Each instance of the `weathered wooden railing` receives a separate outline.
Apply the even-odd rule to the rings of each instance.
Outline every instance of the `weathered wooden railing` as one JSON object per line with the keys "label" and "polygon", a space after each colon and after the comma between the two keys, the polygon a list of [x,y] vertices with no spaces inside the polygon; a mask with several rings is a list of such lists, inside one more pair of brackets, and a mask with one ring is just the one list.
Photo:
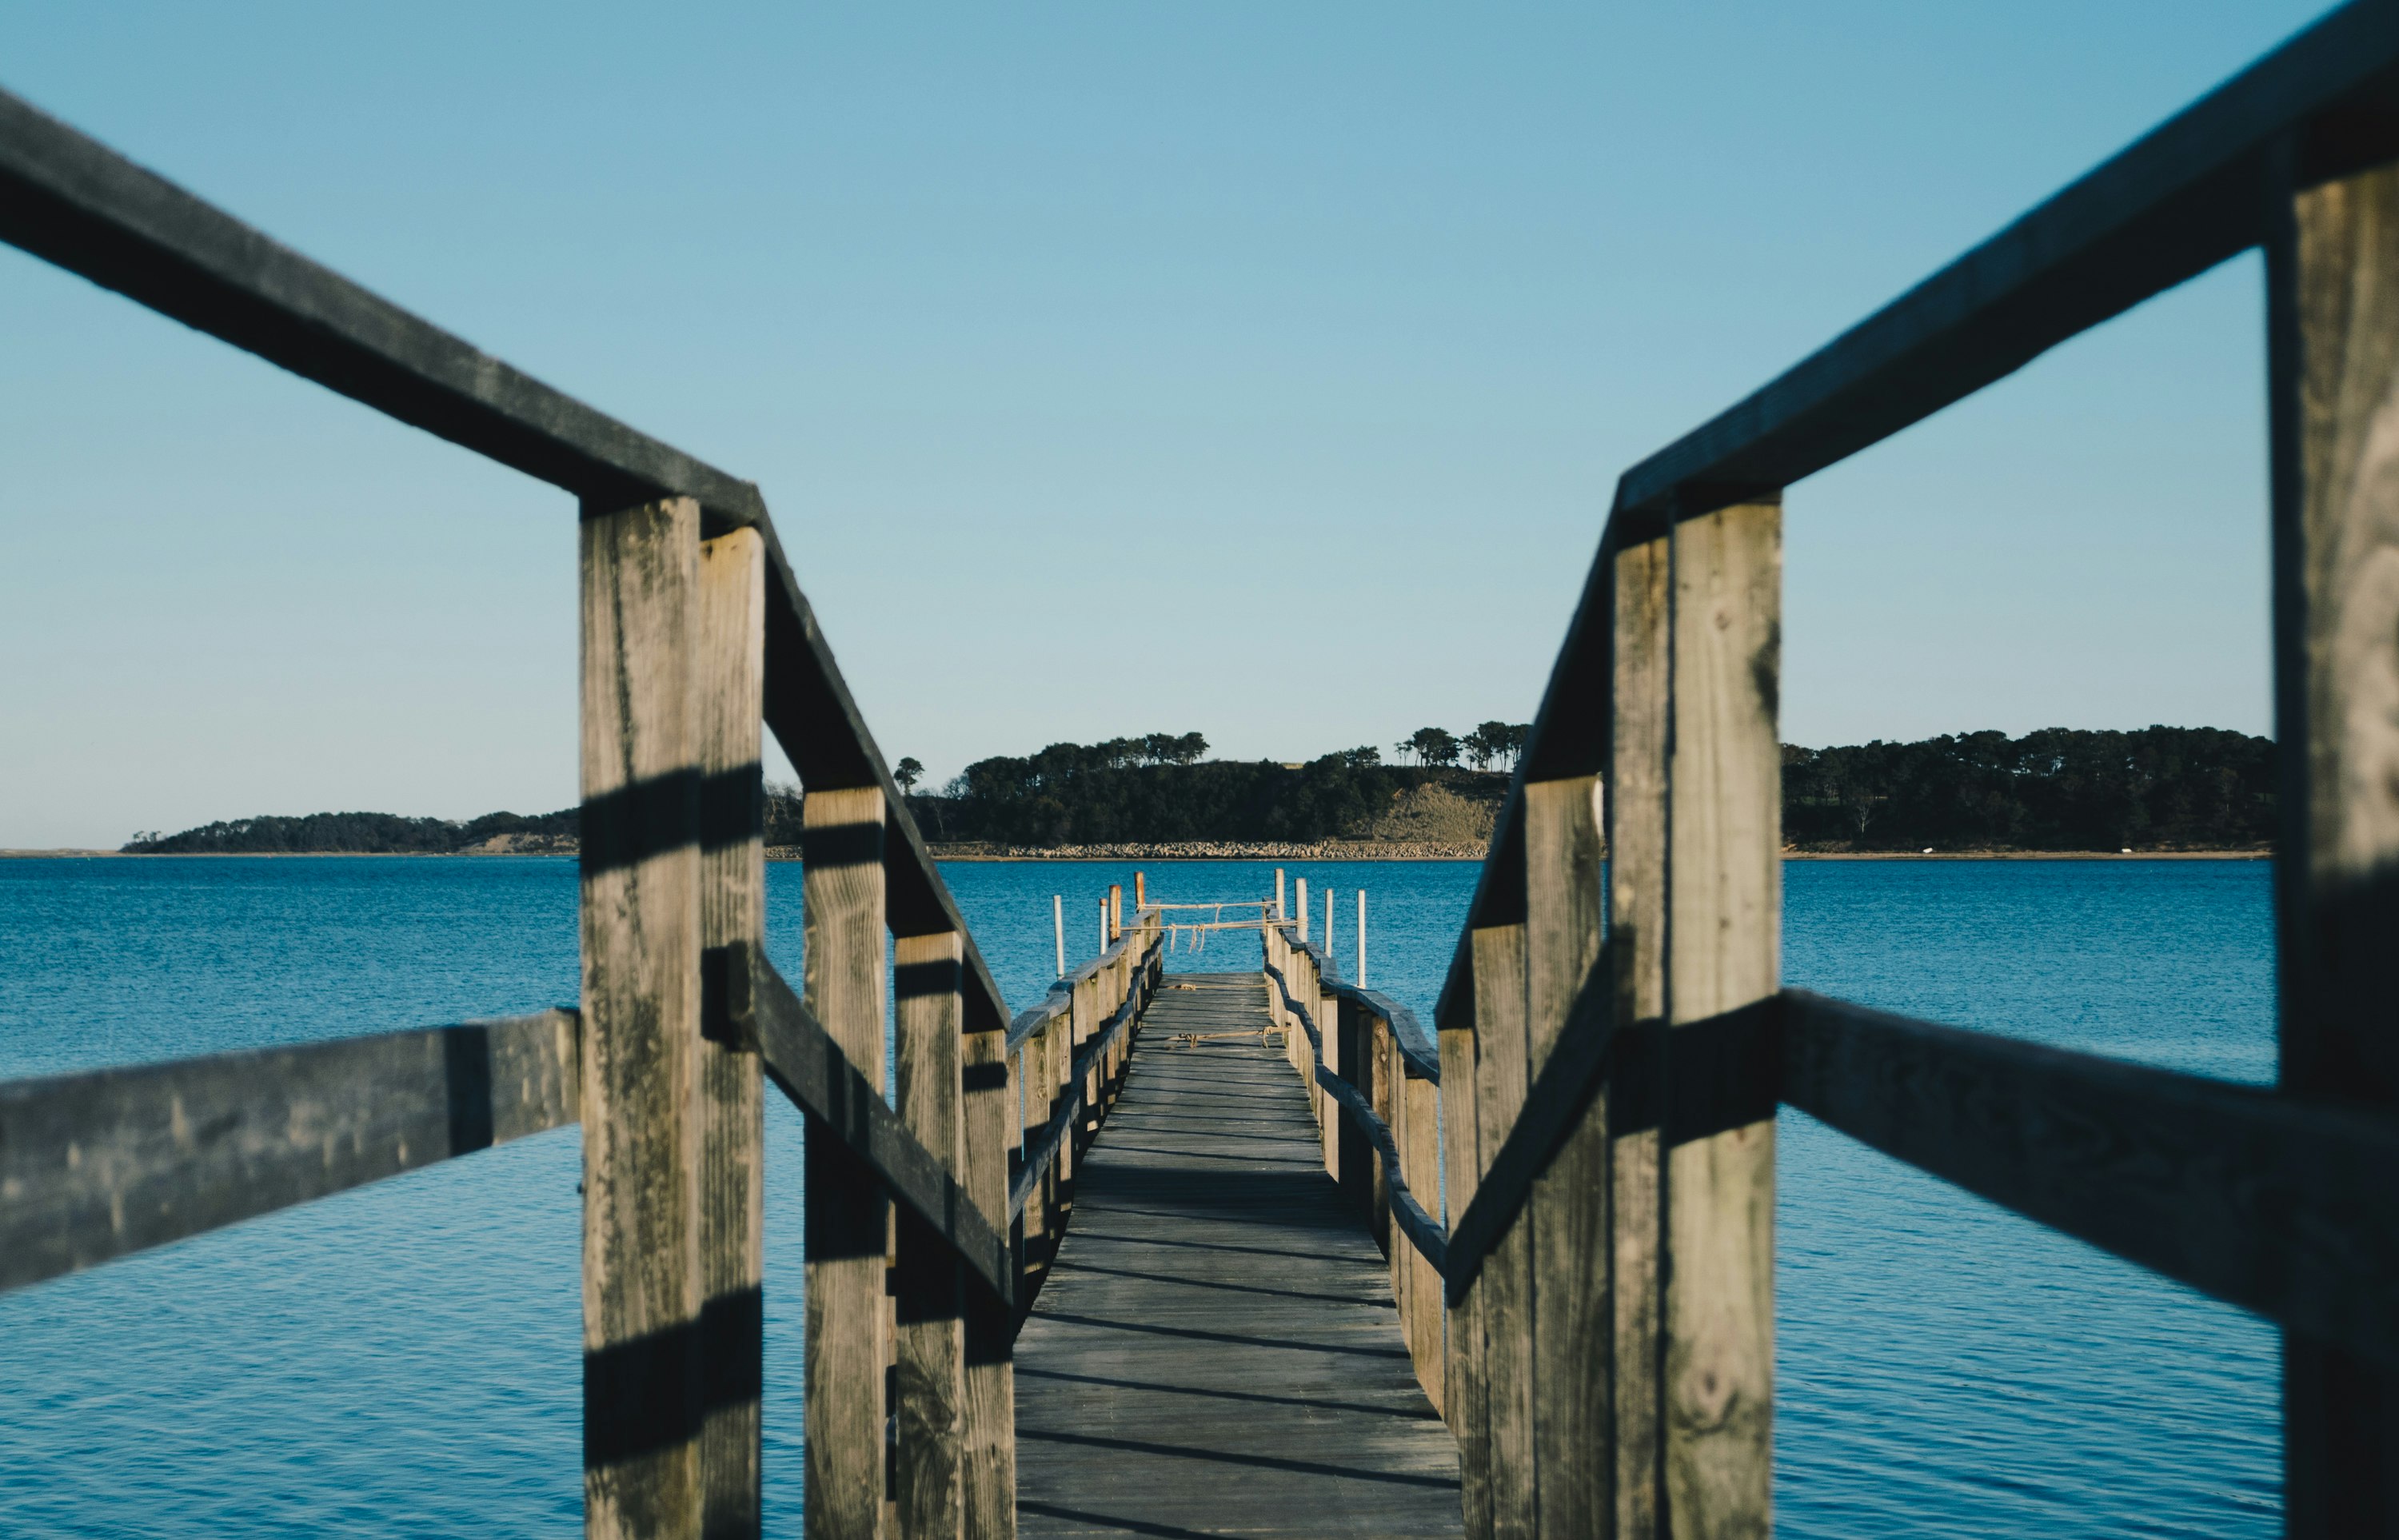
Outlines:
{"label": "weathered wooden railing", "polygon": [[[1507,802],[1437,1008],[1446,1180],[1449,1397],[1471,1534],[1752,1536],[1769,1529],[1775,1111],[1783,1102],[1982,1196],[2276,1321],[2284,1331],[2284,1496],[2290,1533],[2312,1538],[2399,1533],[2399,6],[2378,0],[2341,8],[1760,390],[1626,473]],[[2283,825],[2276,872],[2282,1075],[2269,1092],[1937,1026],[1780,988],[1778,688],[1782,489],[1963,398],[2069,338],[2250,247],[2266,252],[2275,670]]]}
{"label": "weathered wooden railing", "polygon": [[[758,1533],[763,1247],[762,1084],[769,1077],[806,1112],[806,1516],[811,1535],[1014,1533],[1012,1337],[1064,1217],[1075,1156],[1103,1112],[1156,975],[1158,925],[1148,912],[1045,1006],[1013,1021],[821,637],[756,489],[563,396],[284,248],[17,100],[0,93],[0,237],[379,410],[566,490],[580,505],[582,736],[580,1008],[538,1017],[0,1086],[0,1286],[24,1284],[508,1139],[579,1120],[584,1133],[585,1507],[590,1533],[726,1537]],[[762,727],[773,730],[804,786],[804,979],[794,992],[763,958]],[[897,1028],[895,1097],[885,1098],[887,1022]]]}
{"label": "weathered wooden railing", "polygon": [[1295,938],[1296,921],[1263,926],[1270,1015],[1283,1033],[1287,1055],[1307,1088],[1323,1140],[1325,1168],[1355,1208],[1389,1262],[1394,1302],[1416,1376],[1437,1411],[1445,1401],[1442,1275],[1446,1249],[1440,1215],[1440,1068],[1431,1045],[1408,1009],[1381,994],[1341,982],[1322,951]]}
{"label": "weathered wooden railing", "polygon": [[1102,1124],[1119,1089],[1141,1014],[1155,995],[1162,967],[1162,934],[1156,909],[1144,909],[1100,956],[1052,986],[1045,1001],[1016,1017],[1006,1037],[1011,1081],[1023,1088],[1022,1144],[1012,1157],[1008,1209],[1012,1222],[1019,1318],[1028,1311],[1065,1231],[1077,1162]]}

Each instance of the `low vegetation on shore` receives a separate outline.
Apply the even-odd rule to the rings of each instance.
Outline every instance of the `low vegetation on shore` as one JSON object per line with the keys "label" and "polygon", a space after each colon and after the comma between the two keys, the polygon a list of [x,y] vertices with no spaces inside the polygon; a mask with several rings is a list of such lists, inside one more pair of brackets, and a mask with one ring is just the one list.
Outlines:
{"label": "low vegetation on shore", "polygon": [[[1360,858],[1479,856],[1487,844],[1509,781],[1502,772],[1445,763],[1384,764],[1374,749],[1350,750],[1302,763],[1204,760],[1205,740],[1190,733],[1050,747],[1034,755],[981,760],[938,792],[908,790],[908,805],[935,854],[963,858],[1012,857]],[[1783,828],[1787,848],[1809,854],[2261,850],[2271,842],[2274,816],[2272,742],[2227,730],[2157,727],[2124,733],[2048,729],[2013,739],[1995,731],[1899,743],[1783,750]],[[579,814],[571,808],[532,817],[495,812],[465,823],[367,812],[251,817],[136,838],[123,848],[130,854],[573,854]],[[800,790],[769,786],[765,813],[768,846],[793,854],[800,837]],[[1503,738],[1484,758],[1487,765],[1514,751]],[[902,781],[918,780],[914,760],[901,761]]]}

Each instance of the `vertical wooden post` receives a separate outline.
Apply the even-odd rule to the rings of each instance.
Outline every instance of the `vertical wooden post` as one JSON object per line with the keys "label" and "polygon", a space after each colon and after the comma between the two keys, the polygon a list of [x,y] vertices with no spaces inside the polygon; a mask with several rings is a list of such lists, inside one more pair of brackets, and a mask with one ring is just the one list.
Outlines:
{"label": "vertical wooden post", "polygon": [[1278,868],[1275,871],[1275,891],[1274,895],[1275,910],[1274,917],[1280,919],[1284,917],[1285,874],[1283,869]]}
{"label": "vertical wooden post", "polygon": [[[1487,1449],[1490,1514],[1488,1531],[1469,1531],[1504,1536],[1531,1534],[1536,1521],[1533,1451],[1532,1229],[1523,1209],[1494,1244],[1476,1282],[1484,1354],[1480,1373]],[[1479,926],[1471,934],[1474,974],[1476,1068],[1473,1082],[1480,1144],[1476,1156],[1478,1176],[1486,1171],[1520,1113],[1528,1092],[1525,924]]]}
{"label": "vertical wooden post", "polygon": [[699,1234],[702,1290],[701,1532],[712,1540],[745,1540],[760,1533],[764,1184],[763,1090],[759,1058],[732,1032],[725,1014],[732,966],[747,966],[764,947],[762,745],[765,613],[765,548],[757,531],[743,529],[699,546],[698,673],[693,696],[698,719],[700,785],[700,919],[703,953],[703,1043],[700,1047],[701,1195]]}
{"label": "vertical wooden post", "polygon": [[[940,1536],[955,1540],[963,1533],[966,1414],[964,1278],[959,1263],[933,1227],[904,1208],[898,1214],[894,1287],[897,1342],[897,1528],[901,1537]],[[962,1100],[964,1019],[961,937],[954,930],[895,939],[893,977],[897,1031],[897,1111],[911,1133],[955,1172],[966,1169]]]}
{"label": "vertical wooden post", "polygon": [[[1373,1050],[1372,1018],[1358,1006],[1350,1006],[1319,982],[1319,1018],[1337,1053],[1340,1077],[1376,1104],[1377,1063]],[[1358,1214],[1370,1217],[1375,1208],[1375,1159],[1373,1143],[1336,1099],[1326,1093],[1326,1116],[1337,1134],[1335,1143],[1338,1182]],[[1311,965],[1312,976],[1321,972]]]}
{"label": "vertical wooden post", "polygon": [[580,864],[583,1157],[584,1479],[588,1535],[697,1537],[699,1524],[700,1312],[698,1053],[701,1012],[698,788],[694,655],[698,603],[698,505],[676,498],[619,510],[585,507],[580,525],[582,844]]}
{"label": "vertical wooden post", "polygon": [[[1667,957],[1669,1022],[1678,1029],[1769,998],[1779,987],[1780,750],[1777,734],[1782,512],[1779,499],[1737,505],[1677,522],[1673,537],[1673,696]],[[1769,1104],[1754,1121],[1690,1139],[1668,1128],[1665,1219],[1667,1250],[1662,1396],[1667,1523],[1674,1534],[1763,1538],[1770,1527],[1774,1112]]]}
{"label": "vertical wooden post", "polygon": [[[1624,543],[1612,552],[1613,704],[1606,788],[1610,956],[1615,980],[1614,1013],[1620,1028],[1655,1029],[1665,1019],[1669,741],[1672,595],[1670,538],[1662,534]],[[1663,1363],[1662,1058],[1620,1056],[1609,1101],[1635,1114],[1612,1129],[1609,1196],[1614,1351],[1613,1442],[1617,1534],[1630,1540],[1663,1534],[1659,1378]]]}
{"label": "vertical wooden post", "polygon": [[[1091,981],[1088,978],[1071,991],[1069,1011],[1050,1020],[1043,1036],[1049,1056],[1048,1075],[1053,1109],[1064,1108],[1072,1083],[1071,1068],[1074,1051],[1081,1034],[1077,1017],[1084,1010]],[[1066,1206],[1071,1203],[1071,1183],[1077,1168],[1079,1143],[1073,1127],[1059,1142],[1053,1168],[1053,1200],[1050,1213],[1053,1246],[1066,1225]]]}
{"label": "vertical wooden post", "polygon": [[1309,912],[1307,878],[1294,878],[1294,898],[1297,922],[1297,940],[1304,946],[1309,941]]}
{"label": "vertical wooden post", "polygon": [[1356,911],[1355,981],[1360,988],[1368,988],[1366,952],[1366,890],[1361,889],[1357,891]]}
{"label": "vertical wooden post", "polygon": [[[1343,1005],[1341,1014],[1354,1020],[1353,1035],[1362,1047],[1362,1060],[1370,1069],[1369,1084],[1361,1087],[1376,1114],[1392,1132],[1395,1149],[1404,1136],[1404,1104],[1395,1094],[1394,1043],[1388,1023],[1361,1006]],[[1407,1279],[1396,1262],[1399,1255],[1390,1218],[1389,1178],[1393,1174],[1374,1146],[1362,1141],[1362,1163],[1373,1172],[1366,1203],[1369,1230],[1392,1266],[1395,1302],[1400,1304],[1403,1332],[1405,1326],[1404,1290]]]}
{"label": "vertical wooden post", "polygon": [[1147,909],[1145,874],[1142,871],[1137,870],[1134,874],[1135,907],[1137,913]]}
{"label": "vertical wooden post", "polygon": [[1107,894],[1107,915],[1103,939],[1103,949],[1116,940],[1122,933],[1122,887],[1120,884],[1110,884]]}
{"label": "vertical wooden post", "polygon": [[1324,890],[1324,921],[1321,935],[1321,949],[1329,965],[1335,964],[1334,952],[1337,943],[1335,928],[1335,891],[1329,884]]}
{"label": "vertical wooden post", "polygon": [[[1609,1122],[1606,1097],[1595,1098],[1532,1185],[1517,1227],[1530,1230],[1533,1464],[1525,1483],[1533,1488],[1539,1533],[1550,1537],[1605,1533],[1612,1523],[1613,1320],[1606,1284],[1609,1261]],[[1530,1074],[1537,1077],[1563,1037],[1570,1010],[1600,955],[1602,931],[1598,779],[1583,777],[1525,784],[1526,1015]]]}
{"label": "vertical wooden post", "polygon": [[[1094,1034],[1099,1013],[1100,993],[1105,982],[1105,968],[1090,974],[1073,988],[1070,1008],[1071,1033],[1067,1052],[1069,1061]],[[1083,1134],[1094,1125],[1098,1114],[1096,1066],[1086,1071],[1081,1088],[1084,1098],[1084,1109],[1078,1115],[1077,1136],[1069,1141],[1079,1151]]]}
{"label": "vertical wooden post", "polygon": [[1056,950],[1056,977],[1063,979],[1067,975],[1064,933],[1063,918],[1063,895],[1053,895],[1053,927]]}
{"label": "vertical wooden post", "polygon": [[[997,1296],[970,1280],[967,1286],[965,1348],[965,1412],[962,1534],[965,1540],[1013,1540],[1015,1533],[1015,1459],[1012,1350],[1014,1325],[1010,1309]],[[1018,1097],[1007,1060],[1006,1023],[988,998],[978,993],[969,1000],[962,1056],[964,1181],[967,1196],[988,1216],[1004,1222],[1021,1133]],[[1011,1249],[1021,1263],[1021,1225],[1011,1225]]]}
{"label": "vertical wooden post", "polygon": [[[2274,635],[2281,835],[2276,864],[2281,1086],[2291,1092],[2391,1109],[2399,1103],[2399,1014],[2392,1009],[2393,937],[2399,937],[2399,443],[2389,428],[2399,410],[2399,168],[2387,166],[2283,193],[2268,252],[2273,487]],[[2399,1372],[2296,1331],[2284,1333],[2286,1533],[2302,1540],[2399,1534]]]}
{"label": "vertical wooden post", "polygon": [[[825,1540],[881,1540],[886,1505],[885,1370],[889,1358],[890,1314],[885,1290],[888,1200],[873,1170],[811,1118],[806,1143],[806,1523],[808,1535]],[[885,1073],[886,880],[883,862],[886,808],[880,789],[808,789],[803,803],[804,1001],[856,1070],[879,1090]]]}
{"label": "vertical wooden post", "polygon": [[[1403,1173],[1411,1191],[1434,1217],[1442,1217],[1441,1169],[1442,1107],[1439,1083],[1429,1078],[1404,1077],[1398,1084],[1405,1104],[1405,1140],[1400,1142]],[[1443,1281],[1430,1261],[1408,1243],[1405,1250],[1410,1278],[1410,1332],[1415,1368],[1419,1381],[1436,1412],[1447,1416],[1447,1380],[1443,1351]]]}
{"label": "vertical wooden post", "polygon": [[[1051,1114],[1050,1093],[1044,1078],[1046,1032],[1037,1028],[1020,1045],[1016,1057],[1016,1090],[1020,1130],[1017,1147],[1019,1161],[1030,1158]],[[1033,1284],[1046,1262],[1044,1244],[1048,1233],[1052,1186],[1048,1169],[1032,1181],[1015,1236],[1020,1285],[1020,1309],[1033,1293]],[[1021,1168],[1011,1171],[1011,1182],[1021,1174]]]}

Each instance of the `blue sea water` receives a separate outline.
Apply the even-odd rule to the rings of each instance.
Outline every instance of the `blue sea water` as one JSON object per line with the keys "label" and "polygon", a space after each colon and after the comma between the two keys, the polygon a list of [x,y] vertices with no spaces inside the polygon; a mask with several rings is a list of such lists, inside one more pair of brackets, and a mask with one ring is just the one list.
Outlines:
{"label": "blue sea water", "polygon": [[[0,1536],[570,1534],[579,1523],[578,1149],[570,1128],[0,1297]],[[1795,1536],[2265,1535],[2279,1530],[2276,1339],[2265,1325],[1963,1195],[1786,1111],[1781,1119],[1776,1437],[1778,1528]],[[572,1001],[576,991],[575,867],[564,859],[318,858],[0,861],[0,1079],[510,1013]],[[2271,1076],[2270,873],[2261,862],[1796,862],[1785,867],[1785,979],[1888,1008],[2242,1081]],[[1349,968],[1354,890],[1370,892],[1369,981],[1430,1016],[1477,871],[1468,863],[1301,864],[1290,871],[1338,894],[1337,956]],[[1035,1002],[1051,976],[1050,894],[1066,895],[1070,955],[1088,954],[1094,896],[1131,870],[1096,863],[966,863],[945,872],[1009,1000]],[[798,1119],[769,1107],[766,1497],[771,1530],[795,1533],[800,1502]],[[1241,898],[1271,888],[1267,864],[1150,863],[1154,898]],[[769,868],[769,952],[797,976],[798,869]],[[1224,935],[1173,967],[1252,967],[1255,946]]]}

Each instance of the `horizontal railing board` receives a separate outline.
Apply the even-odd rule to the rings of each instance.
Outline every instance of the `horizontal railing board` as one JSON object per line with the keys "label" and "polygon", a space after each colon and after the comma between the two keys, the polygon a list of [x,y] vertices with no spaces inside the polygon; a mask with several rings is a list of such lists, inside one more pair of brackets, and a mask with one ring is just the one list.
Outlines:
{"label": "horizontal railing board", "polygon": [[806,785],[827,789],[876,786],[885,791],[897,838],[887,842],[888,917],[898,935],[956,930],[965,940],[970,1012],[981,1020],[1007,1020],[1006,1002],[930,858],[799,586],[757,488],[595,410],[398,306],[10,95],[0,91],[0,239],[379,411],[576,495],[588,509],[606,510],[672,494],[696,498],[710,532],[756,526],[766,540],[770,570],[765,717]]}
{"label": "horizontal railing board", "polygon": [[1272,980],[1286,1007],[1301,1024],[1313,1050],[1316,1083],[1327,1090],[1375,1146],[1385,1163],[1386,1188],[1392,1216],[1414,1248],[1440,1272],[1445,1264],[1447,1243],[1442,1225],[1425,1209],[1405,1182],[1396,1143],[1387,1124],[1359,1090],[1325,1067],[1322,1036],[1307,1006],[1290,993],[1286,979],[1271,963],[1264,965],[1265,975]]}
{"label": "horizontal railing board", "polygon": [[18,99],[0,91],[0,238],[373,408],[583,497],[621,506],[670,494],[691,495],[721,521],[745,525],[764,518],[756,489],[564,395],[322,266]]}
{"label": "horizontal railing board", "polygon": [[1450,1304],[1461,1304],[1489,1251],[1511,1223],[1541,1171],[1579,1121],[1602,1085],[1617,1034],[1612,995],[1614,959],[1605,946],[1578,993],[1557,1041],[1530,1086],[1525,1101],[1462,1213],[1453,1217],[1443,1281]]}
{"label": "horizontal railing board", "polygon": [[1471,929],[1521,919],[1521,882],[1511,880],[1523,782],[1601,773],[1606,769],[1611,633],[1610,549],[1655,534],[1667,520],[1786,487],[1960,400],[2060,344],[2263,240],[2277,155],[2288,142],[2301,182],[2399,152],[2399,8],[2362,1],[2333,12],[1756,391],[1622,474],[1608,524],[1540,702],[1434,1013],[1439,1023],[1471,1025]]}
{"label": "horizontal railing board", "polygon": [[1784,992],[1782,1100],[1850,1136],[2017,1212],[2307,1334],[2399,1365],[2399,1120],[2353,1109],[1891,1015],[1799,991]]}
{"label": "horizontal railing board", "polygon": [[923,1145],[894,1113],[876,1086],[859,1071],[771,964],[753,952],[747,971],[736,964],[731,977],[751,979],[749,998],[729,1001],[729,1015],[739,1028],[746,1029],[760,1053],[766,1074],[792,1102],[827,1129],[877,1175],[891,1197],[915,1212],[958,1255],[971,1273],[1002,1302],[1013,1303],[1012,1274],[1005,1226],[995,1226],[973,1202],[944,1162]]}
{"label": "horizontal railing board", "polygon": [[[1413,1011],[1386,994],[1340,980],[1332,953],[1313,941],[1303,942],[1293,939],[1287,944],[1305,952],[1316,963],[1322,986],[1387,1021],[1410,1077],[1440,1081],[1438,1045],[1426,1033]],[[1295,922],[1284,922],[1286,931],[1295,928]]]}
{"label": "horizontal railing board", "polygon": [[577,1120],[579,1104],[578,1017],[557,1009],[532,1017],[266,1048],[0,1085],[0,1289],[26,1285]]}
{"label": "horizontal railing board", "polygon": [[[1067,1013],[1071,1006],[1071,989],[1118,959],[1129,943],[1145,934],[1139,925],[1128,925],[1107,948],[1051,985],[1043,1002],[1018,1014],[1007,1025],[1006,1050],[1011,1054],[1033,1033],[1050,1020]],[[1137,912],[1137,918],[1145,918],[1156,913],[1156,907]],[[1144,962],[1155,949],[1154,945],[1144,948]]]}
{"label": "horizontal railing board", "polygon": [[[1695,514],[1760,491],[1782,488],[1918,422],[2011,372],[2050,348],[2264,240],[2270,206],[2267,186],[2277,144],[2312,121],[2357,104],[2390,110],[2393,66],[2399,66],[2399,8],[2368,0],[2334,11],[1760,389],[1624,474],[1616,507]],[[2399,149],[2384,126],[2382,154]]]}
{"label": "horizontal railing board", "polygon": [[1030,1036],[1050,1021],[1068,1013],[1071,1007],[1071,987],[1063,981],[1054,985],[1042,1003],[1019,1013],[1010,1023],[1005,1043],[1007,1053],[1014,1054]]}
{"label": "horizontal railing board", "polygon": [[[1100,1056],[1136,1023],[1143,1008],[1142,983],[1137,980],[1132,990],[1070,1060],[1065,1096],[1034,1141],[1021,1150],[1010,1196],[1010,1221],[1022,1214],[1033,1192],[1087,1106],[1086,1087],[1091,1068]],[[1156,959],[1157,947],[1145,950],[1141,962],[1145,967]]]}

